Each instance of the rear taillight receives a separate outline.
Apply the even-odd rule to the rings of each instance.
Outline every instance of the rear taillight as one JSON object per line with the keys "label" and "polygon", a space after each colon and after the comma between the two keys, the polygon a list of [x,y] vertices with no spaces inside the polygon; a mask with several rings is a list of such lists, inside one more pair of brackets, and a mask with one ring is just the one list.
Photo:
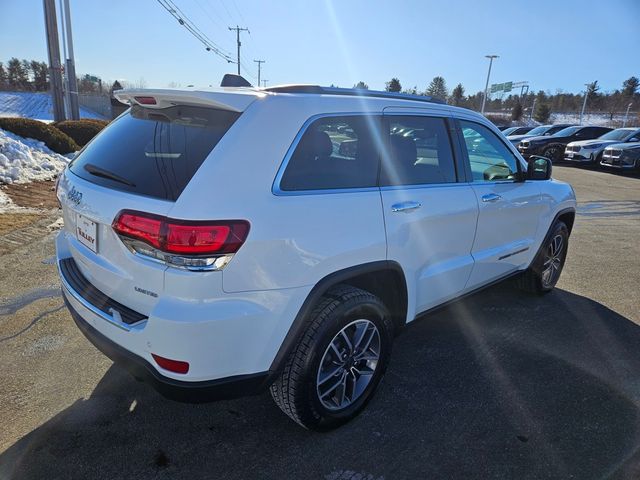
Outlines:
{"label": "rear taillight", "polygon": [[[140,254],[178,266],[199,269],[217,269],[227,264],[233,254],[237,252],[246,239],[249,231],[249,222],[242,220],[216,221],[194,221],[178,220],[135,211],[121,211],[111,226],[129,248]],[[153,248],[145,247],[140,242]]]}

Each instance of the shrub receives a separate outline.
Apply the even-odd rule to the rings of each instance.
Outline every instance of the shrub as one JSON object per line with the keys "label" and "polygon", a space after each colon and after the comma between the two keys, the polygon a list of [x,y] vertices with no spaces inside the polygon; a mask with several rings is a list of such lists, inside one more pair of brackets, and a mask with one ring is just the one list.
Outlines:
{"label": "shrub", "polygon": [[545,103],[538,103],[535,108],[533,115],[535,120],[541,123],[547,123],[550,117],[551,113],[551,109],[549,105]]}
{"label": "shrub", "polygon": [[67,120],[55,123],[54,126],[70,137],[81,147],[85,145],[110,122],[101,120],[89,119],[83,119],[79,120]]}
{"label": "shrub", "polygon": [[0,118],[0,128],[22,137],[29,138],[41,141],[51,150],[60,154],[67,154],[81,149],[76,142],[66,134],[54,126],[46,123],[31,119],[25,118]]}

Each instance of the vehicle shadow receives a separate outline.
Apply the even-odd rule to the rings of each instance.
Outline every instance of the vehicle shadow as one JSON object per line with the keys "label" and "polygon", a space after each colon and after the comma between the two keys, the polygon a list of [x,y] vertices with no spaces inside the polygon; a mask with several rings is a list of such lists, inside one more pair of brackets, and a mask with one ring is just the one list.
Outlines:
{"label": "vehicle shadow", "polygon": [[602,305],[584,297],[559,289],[543,297],[524,295],[506,283],[456,303],[408,326],[394,345],[392,362],[376,398],[359,418],[336,431],[322,434],[305,431],[279,412],[267,394],[203,405],[188,405],[167,401],[117,367],[111,366],[88,399],[78,401],[15,443],[0,456],[0,479],[79,478],[240,478],[404,479],[409,478],[638,478],[640,474],[640,327]]}

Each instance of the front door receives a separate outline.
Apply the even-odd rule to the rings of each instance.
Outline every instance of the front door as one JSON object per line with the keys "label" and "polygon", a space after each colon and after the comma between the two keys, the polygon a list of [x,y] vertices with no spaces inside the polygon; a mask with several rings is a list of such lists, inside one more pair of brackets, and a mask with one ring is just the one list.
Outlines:
{"label": "front door", "polygon": [[499,136],[486,127],[478,123],[461,120],[459,123],[466,168],[479,205],[478,223],[472,253],[475,264],[467,286],[469,290],[490,282],[508,274],[528,264],[535,252],[532,252],[541,207],[540,186],[532,181],[521,181],[520,173],[523,169],[520,161]]}

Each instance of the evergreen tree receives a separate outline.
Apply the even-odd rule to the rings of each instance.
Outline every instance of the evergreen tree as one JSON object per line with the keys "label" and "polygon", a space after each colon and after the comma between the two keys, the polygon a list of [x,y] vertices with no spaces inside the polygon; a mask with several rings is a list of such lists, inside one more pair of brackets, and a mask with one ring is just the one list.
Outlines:
{"label": "evergreen tree", "polygon": [[450,103],[455,106],[459,106],[462,105],[464,99],[464,95],[465,91],[463,85],[460,83],[456,85],[456,86],[453,90],[450,99]]}
{"label": "evergreen tree", "polygon": [[633,76],[623,82],[622,88],[622,92],[621,92],[623,96],[629,99],[635,95],[640,87],[640,81],[637,77]]}
{"label": "evergreen tree", "polygon": [[7,79],[10,87],[18,89],[24,89],[28,82],[28,78],[26,73],[20,60],[12,56],[7,65]]}
{"label": "evergreen tree", "polygon": [[33,77],[33,86],[36,91],[44,91],[48,90],[48,65],[44,62],[40,62],[33,60],[30,63],[30,65]]}
{"label": "evergreen tree", "polygon": [[425,93],[430,96],[438,99],[445,100],[448,96],[448,91],[446,85],[445,79],[440,76],[435,76],[429,85]]}
{"label": "evergreen tree", "polygon": [[402,88],[399,79],[394,77],[390,81],[386,83],[386,88],[385,86],[386,91],[391,92],[401,92]]}
{"label": "evergreen tree", "polygon": [[536,104],[533,116],[535,120],[541,123],[547,123],[550,117],[551,113],[550,106],[546,103],[541,102]]}
{"label": "evergreen tree", "polygon": [[2,62],[0,62],[0,89],[4,88],[7,82],[7,76],[6,71]]}
{"label": "evergreen tree", "polygon": [[115,80],[110,89],[110,94],[113,94],[114,91],[123,89],[123,87],[118,80]]}
{"label": "evergreen tree", "polygon": [[365,82],[361,81],[360,81],[352,87],[355,89],[359,89],[368,90],[369,88],[369,87]]}
{"label": "evergreen tree", "polygon": [[511,113],[511,117],[513,121],[519,121],[521,118],[523,114],[523,108],[521,104],[520,103],[516,103],[513,108]]}

